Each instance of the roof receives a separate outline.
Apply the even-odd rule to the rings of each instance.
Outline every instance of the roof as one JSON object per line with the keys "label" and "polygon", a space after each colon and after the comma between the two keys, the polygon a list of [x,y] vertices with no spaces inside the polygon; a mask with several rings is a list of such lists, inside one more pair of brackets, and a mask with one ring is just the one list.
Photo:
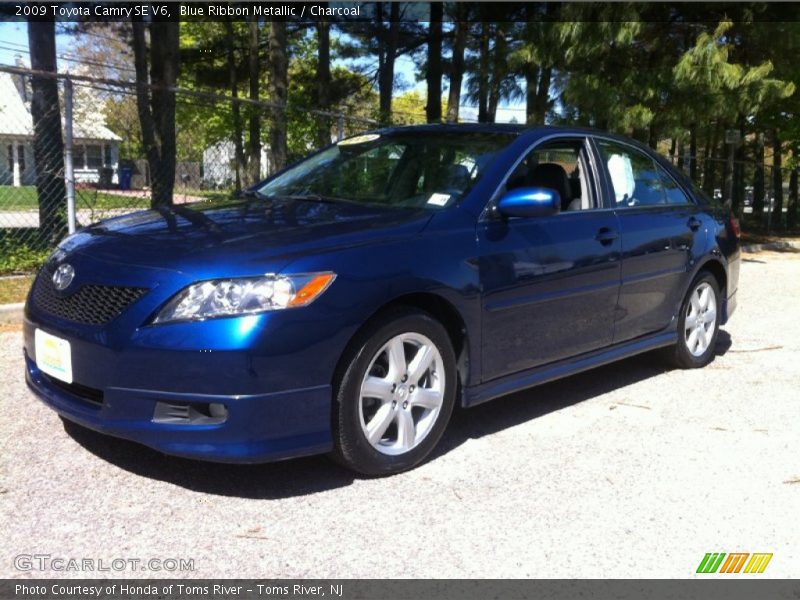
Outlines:
{"label": "roof", "polygon": [[502,123],[443,123],[439,124],[428,124],[397,126],[382,128],[377,131],[387,134],[410,132],[451,133],[461,132],[466,133],[498,133],[519,134],[525,131],[537,128],[537,126],[533,125]]}
{"label": "roof", "polygon": [[11,74],[0,72],[0,134],[6,134],[26,136],[32,135],[32,120],[29,112]]}
{"label": "roof", "polygon": [[[20,76],[5,72],[0,72],[0,136],[33,137],[33,125],[28,102],[24,99],[19,84]],[[82,118],[76,113],[73,124],[73,138],[79,140],[121,141],[121,137],[112,132],[104,123],[104,118],[98,118],[97,111],[91,111],[92,117]]]}
{"label": "roof", "polygon": [[502,133],[510,135],[535,134],[543,135],[550,134],[557,134],[581,136],[595,136],[615,140],[638,147],[650,153],[655,151],[641,141],[619,134],[591,127],[564,125],[558,125],[495,123],[435,123],[428,124],[397,126],[387,127],[375,130],[376,133],[387,135],[418,132],[434,134],[439,133]]}

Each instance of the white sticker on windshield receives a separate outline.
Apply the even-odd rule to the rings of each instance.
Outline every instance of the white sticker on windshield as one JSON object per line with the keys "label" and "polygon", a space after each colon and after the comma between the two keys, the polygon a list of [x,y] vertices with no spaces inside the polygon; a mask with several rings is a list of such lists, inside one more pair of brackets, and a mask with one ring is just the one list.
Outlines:
{"label": "white sticker on windshield", "polygon": [[429,198],[426,203],[438,206],[444,206],[448,203],[452,196],[449,194],[433,193]]}
{"label": "white sticker on windshield", "polygon": [[361,144],[371,142],[380,138],[380,134],[365,134],[341,140],[338,144],[340,146]]}

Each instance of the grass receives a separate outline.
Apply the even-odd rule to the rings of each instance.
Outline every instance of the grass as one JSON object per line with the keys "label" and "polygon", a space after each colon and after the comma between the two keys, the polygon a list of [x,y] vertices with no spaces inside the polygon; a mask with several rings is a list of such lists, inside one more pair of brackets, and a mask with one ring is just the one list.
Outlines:
{"label": "grass", "polygon": [[[90,188],[77,188],[76,193],[76,205],[78,209],[90,208],[99,210],[104,209],[126,208],[137,209],[150,208],[150,198],[145,191],[142,196],[124,196],[108,193]],[[17,187],[0,185],[0,211],[25,210],[38,210],[38,199],[35,186],[25,186]],[[186,196],[215,200],[230,195],[226,192],[184,188],[177,187],[174,192],[175,199],[179,201]]]}
{"label": "grass", "polygon": [[[85,208],[105,209],[116,208],[149,208],[149,198],[143,197],[119,196],[88,188],[76,189],[76,204],[78,209]],[[23,186],[19,187],[7,186],[0,186],[0,211],[7,210],[36,210],[38,206],[38,199],[35,186]]]}
{"label": "grass", "polygon": [[6,304],[24,302],[33,280],[33,274],[27,276],[0,278],[0,304]]}

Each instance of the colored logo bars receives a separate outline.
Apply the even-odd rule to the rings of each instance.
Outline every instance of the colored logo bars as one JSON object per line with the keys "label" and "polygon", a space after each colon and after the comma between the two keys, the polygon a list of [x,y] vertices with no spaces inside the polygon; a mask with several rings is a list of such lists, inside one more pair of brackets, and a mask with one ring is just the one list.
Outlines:
{"label": "colored logo bars", "polygon": [[702,560],[697,568],[696,572],[705,574],[716,573],[748,573],[755,574],[764,572],[773,555],[772,553],[732,553],[728,554],[724,553],[707,553]]}

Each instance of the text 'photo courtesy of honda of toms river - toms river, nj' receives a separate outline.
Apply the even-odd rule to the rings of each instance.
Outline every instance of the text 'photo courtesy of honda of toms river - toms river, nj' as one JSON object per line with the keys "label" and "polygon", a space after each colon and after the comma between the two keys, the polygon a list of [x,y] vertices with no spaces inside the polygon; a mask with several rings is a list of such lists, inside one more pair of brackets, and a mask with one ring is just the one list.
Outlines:
{"label": "text 'photo courtesy of honda of toms river - toms river, nj'", "polygon": [[230,200],[164,207],[107,220],[67,237],[43,266],[30,292],[25,312],[24,341],[28,385],[65,419],[107,434],[133,440],[169,454],[215,461],[260,462],[325,452],[356,472],[371,475],[396,473],[422,462],[440,440],[456,403],[468,407],[534,385],[656,348],[680,368],[702,367],[712,360],[719,329],[735,309],[740,255],[738,222],[653,151],[625,138],[591,130],[503,125],[431,125],[386,129],[346,139],[312,155]]}

